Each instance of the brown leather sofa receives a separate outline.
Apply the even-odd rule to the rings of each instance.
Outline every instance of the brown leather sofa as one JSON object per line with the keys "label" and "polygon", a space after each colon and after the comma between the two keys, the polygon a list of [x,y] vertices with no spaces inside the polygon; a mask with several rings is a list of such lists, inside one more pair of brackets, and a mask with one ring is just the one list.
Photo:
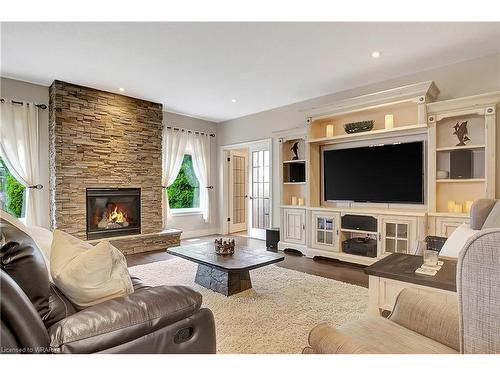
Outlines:
{"label": "brown leather sofa", "polygon": [[202,296],[192,289],[182,286],[163,286],[151,287],[144,284],[137,278],[132,277],[135,293],[107,301],[78,311],[50,281],[43,256],[31,237],[0,217],[0,256],[1,260],[0,281],[0,353],[210,353],[216,353],[215,327],[213,315],[209,309],[201,308]]}

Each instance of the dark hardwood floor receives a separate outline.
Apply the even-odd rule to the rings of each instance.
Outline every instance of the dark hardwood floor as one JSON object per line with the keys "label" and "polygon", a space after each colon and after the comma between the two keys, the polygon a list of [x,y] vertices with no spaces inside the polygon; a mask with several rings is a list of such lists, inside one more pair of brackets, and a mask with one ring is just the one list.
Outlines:
{"label": "dark hardwood floor", "polygon": [[[311,259],[301,255],[290,252],[285,252],[285,261],[275,264],[278,266],[306,273],[336,280],[364,287],[368,287],[368,276],[364,272],[364,266],[357,265],[319,257]],[[126,257],[128,265],[132,266],[165,260],[175,257],[164,251],[155,251],[151,252],[128,255]],[[236,241],[236,249],[239,243],[251,246],[265,247],[265,242],[247,237],[233,236]],[[207,236],[196,239],[181,240],[181,244],[186,244],[204,242],[212,242],[218,236]]]}

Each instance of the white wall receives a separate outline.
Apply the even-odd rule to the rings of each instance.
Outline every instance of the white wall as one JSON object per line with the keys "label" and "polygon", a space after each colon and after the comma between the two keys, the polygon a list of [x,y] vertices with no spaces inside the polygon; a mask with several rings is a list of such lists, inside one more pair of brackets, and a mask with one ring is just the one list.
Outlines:
{"label": "white wall", "polygon": [[[176,216],[168,220],[167,227],[170,228],[181,229],[183,232],[183,238],[218,233],[218,217],[217,190],[218,186],[217,175],[217,143],[216,138],[211,138],[211,179],[210,183],[214,186],[213,190],[208,192],[211,194],[210,214],[209,223],[205,223],[201,214],[196,215]],[[163,112],[163,122],[165,126],[169,126],[199,131],[207,133],[216,134],[217,128],[217,123],[190,117],[168,112]]]}
{"label": "white wall", "polygon": [[[271,137],[274,131],[298,127],[305,125],[305,117],[301,110],[334,102],[338,100],[400,86],[430,80],[434,80],[441,92],[439,100],[461,97],[500,90],[500,54],[497,54],[417,73],[410,75],[324,96],[220,123],[218,127],[217,140],[219,146],[262,139]],[[280,190],[278,173],[279,169],[278,151],[274,152],[273,165],[274,174],[273,179],[273,226],[279,225]],[[497,165],[500,166],[500,130],[497,130]],[[497,196],[500,196],[500,173],[497,173]],[[277,151],[278,143],[274,141],[273,148]],[[332,92],[336,91],[332,87]]]}
{"label": "white wall", "polygon": [[36,183],[41,183],[44,188],[38,192],[42,197],[39,208],[40,212],[43,212],[41,225],[49,229],[49,178],[48,133],[48,124],[49,112],[48,108],[49,100],[49,92],[48,87],[33,84],[1,77],[0,82],[0,93],[2,98],[8,98],[24,102],[34,102],[37,104],[47,104],[47,109],[43,110],[39,109],[39,123],[40,145],[39,157],[41,166],[40,175],[41,180]]}

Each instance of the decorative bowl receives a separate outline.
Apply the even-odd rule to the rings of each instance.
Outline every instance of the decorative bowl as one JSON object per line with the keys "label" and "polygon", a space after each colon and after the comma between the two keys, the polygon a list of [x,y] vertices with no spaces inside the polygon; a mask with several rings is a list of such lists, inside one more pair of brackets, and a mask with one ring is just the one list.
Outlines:
{"label": "decorative bowl", "polygon": [[219,239],[215,239],[214,244],[214,246],[216,254],[221,255],[230,255],[234,254],[235,248],[235,243],[234,239],[225,239],[221,238]]}
{"label": "decorative bowl", "polygon": [[344,128],[346,132],[346,133],[350,134],[359,132],[363,132],[367,131],[372,130],[374,125],[374,121],[372,120],[368,120],[366,121],[362,121],[344,124]]}

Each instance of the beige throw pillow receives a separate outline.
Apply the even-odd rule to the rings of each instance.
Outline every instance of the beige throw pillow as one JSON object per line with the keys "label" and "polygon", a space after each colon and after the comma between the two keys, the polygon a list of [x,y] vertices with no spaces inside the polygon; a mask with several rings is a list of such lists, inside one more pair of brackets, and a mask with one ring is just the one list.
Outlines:
{"label": "beige throw pillow", "polygon": [[50,259],[52,277],[55,284],[71,302],[81,309],[111,299],[134,292],[124,255],[107,241],[103,241],[94,246],[59,230],[54,230]]}

